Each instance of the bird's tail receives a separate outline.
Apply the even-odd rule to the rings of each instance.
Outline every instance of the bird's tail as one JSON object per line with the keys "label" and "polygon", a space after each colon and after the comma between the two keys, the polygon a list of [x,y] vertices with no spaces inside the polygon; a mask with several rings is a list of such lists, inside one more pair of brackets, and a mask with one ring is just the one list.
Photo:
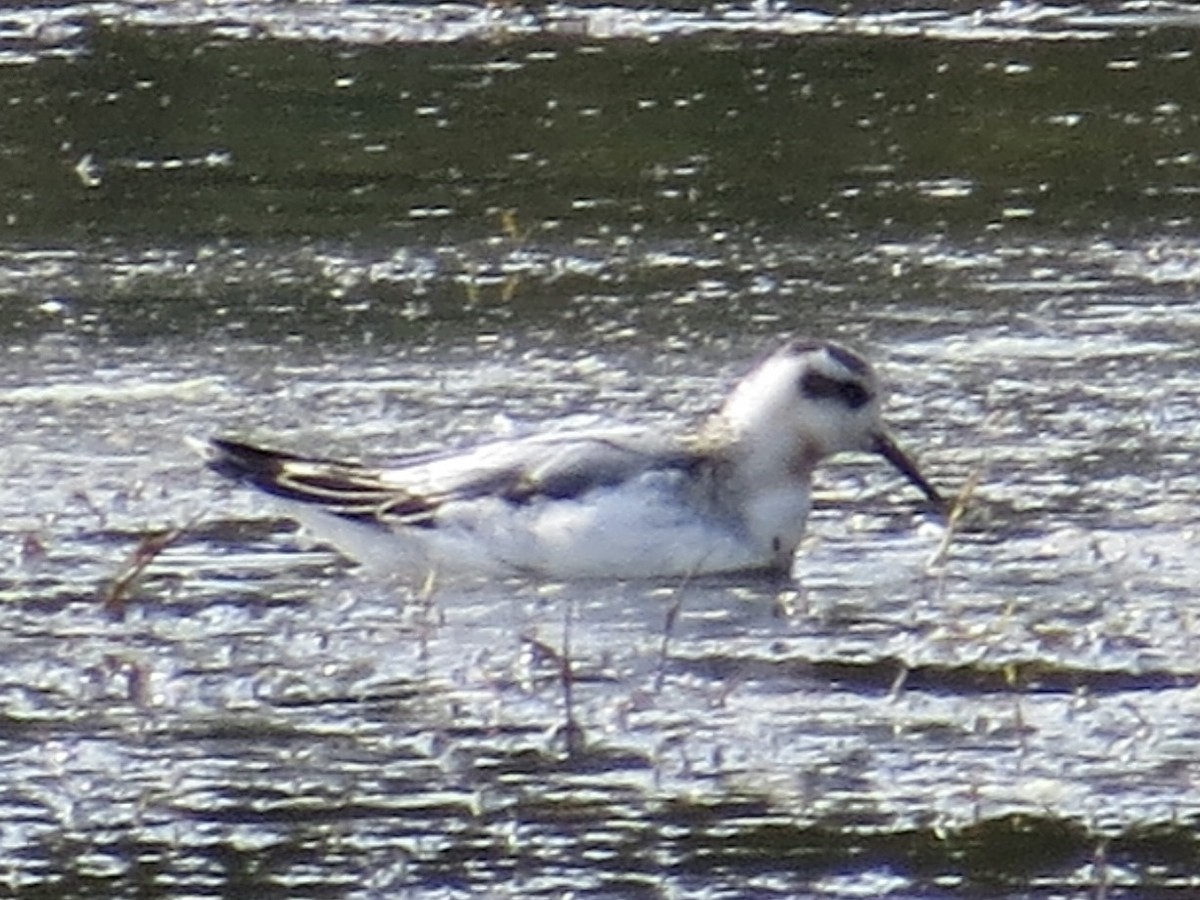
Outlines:
{"label": "bird's tail", "polygon": [[383,482],[378,473],[357,464],[303,456],[259,447],[235,440],[217,438],[202,442],[193,442],[213,471],[237,481],[250,484],[267,493],[288,500],[317,506],[330,513],[350,520],[380,523],[385,519],[406,524],[421,524],[433,508],[424,498]]}

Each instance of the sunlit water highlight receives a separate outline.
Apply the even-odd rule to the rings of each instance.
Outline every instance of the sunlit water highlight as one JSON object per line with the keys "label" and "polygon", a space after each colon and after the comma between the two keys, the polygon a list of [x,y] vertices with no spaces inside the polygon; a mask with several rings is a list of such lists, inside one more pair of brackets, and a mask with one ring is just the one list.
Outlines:
{"label": "sunlit water highlight", "polygon": [[[638,868],[664,867],[685,887],[699,849],[678,844],[661,818],[683,797],[698,810],[748,802],[746,826],[839,822],[851,830],[958,829],[1017,813],[1079,821],[1099,835],[1194,816],[1196,629],[1189,602],[1197,582],[1197,480],[1188,447],[1196,428],[1196,337],[1190,302],[1160,280],[1161,255],[1045,247],[1002,260],[891,245],[861,263],[941,268],[975,297],[1020,286],[1021,304],[993,307],[939,339],[940,307],[912,301],[876,316],[872,344],[895,391],[889,417],[935,479],[951,489],[980,474],[967,522],[941,563],[929,564],[945,534],[888,473],[868,461],[828,467],[795,589],[745,580],[653,585],[443,584],[422,600],[418,578],[387,585],[357,576],[331,553],[304,545],[248,495],[204,474],[177,439],[229,430],[366,456],[450,442],[561,415],[668,417],[707,411],[759,341],[694,338],[695,353],[647,359],[636,337],[565,351],[507,341],[287,351],[280,355],[227,337],[197,353],[180,340],[135,347],[96,338],[84,321],[7,357],[3,409],[11,429],[2,502],[13,562],[4,584],[5,728],[10,735],[8,848],[65,841],[79,856],[69,868],[78,884],[137,882],[149,858],[192,890],[231,874],[232,859],[269,859],[282,885],[355,880],[365,857],[381,884],[446,878],[465,888],[525,857],[539,874],[526,887],[537,894],[579,882],[590,854],[613,860],[614,874],[586,885],[618,893]],[[98,600],[144,529],[186,524],[192,529],[154,562],[118,621],[105,615]],[[587,749],[568,757],[560,652],[570,646],[573,715]],[[12,885],[37,879],[49,862],[40,852],[10,868]],[[1086,292],[1062,296],[1062,275],[1087,283]]]}
{"label": "sunlit water highlight", "polygon": [[[1193,610],[1200,570],[1197,472],[1200,247],[1191,235],[1197,164],[1191,139],[1192,11],[1171,4],[819,13],[768,5],[651,11],[606,7],[108,3],[6,11],[3,53],[13,116],[49,107],[6,135],[7,239],[0,249],[1,538],[0,885],[16,896],[662,896],[928,896],[989,890],[1015,896],[1123,896],[1197,889],[1197,629]],[[888,421],[948,493],[978,481],[953,535],[877,460],[845,459],[824,469],[796,585],[740,578],[645,584],[424,583],[423,572],[371,579],[199,465],[181,439],[230,432],[289,448],[375,459],[534,427],[635,419],[664,425],[704,415],[762,348],[793,332],[838,337],[866,349],[892,385]],[[291,156],[225,112],[247,106],[327,155]],[[183,529],[125,590],[113,591],[149,531]],[[180,70],[227,98],[170,120]],[[171,141],[139,134],[128,108],[144,101],[180,128]],[[544,87],[524,125],[503,132],[490,110]],[[640,75],[618,100],[592,87],[596,71]],[[416,183],[395,177],[396,148],[422,151]],[[929,122],[954,121],[929,142],[954,144],[946,158],[922,144]],[[788,131],[763,128],[800,108],[814,118]],[[712,130],[730,108],[741,117],[720,146]],[[563,81],[579,58],[609,65]],[[65,139],[59,121],[95,123]],[[753,157],[736,138],[753,122]],[[755,177],[777,159],[782,180]]]}

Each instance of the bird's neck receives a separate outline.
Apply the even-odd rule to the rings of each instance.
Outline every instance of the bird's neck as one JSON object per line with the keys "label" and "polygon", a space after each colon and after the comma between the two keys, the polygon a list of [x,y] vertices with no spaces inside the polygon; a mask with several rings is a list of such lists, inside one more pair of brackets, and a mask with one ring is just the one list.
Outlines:
{"label": "bird's neck", "polygon": [[767,423],[733,419],[723,412],[710,418],[701,429],[699,439],[704,449],[723,459],[735,481],[758,486],[760,490],[771,491],[797,484],[807,485],[815,467],[825,454],[816,443]]}

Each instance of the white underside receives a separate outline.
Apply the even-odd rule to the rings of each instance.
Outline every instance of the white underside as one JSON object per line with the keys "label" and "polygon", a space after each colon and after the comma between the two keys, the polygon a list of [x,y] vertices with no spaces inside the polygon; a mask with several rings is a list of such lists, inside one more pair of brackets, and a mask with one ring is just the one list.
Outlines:
{"label": "white underside", "polygon": [[[523,574],[554,578],[648,578],[789,567],[794,539],[786,536],[788,550],[781,554],[769,539],[757,541],[750,536],[743,521],[683,502],[676,487],[657,472],[616,487],[593,490],[580,499],[546,500],[519,506],[495,497],[448,503],[438,511],[436,527],[403,527],[393,530],[338,518],[308,504],[282,501],[286,510],[314,534],[375,571],[419,580],[429,573]],[[807,511],[807,491],[793,495],[785,513],[789,531],[798,540]]]}

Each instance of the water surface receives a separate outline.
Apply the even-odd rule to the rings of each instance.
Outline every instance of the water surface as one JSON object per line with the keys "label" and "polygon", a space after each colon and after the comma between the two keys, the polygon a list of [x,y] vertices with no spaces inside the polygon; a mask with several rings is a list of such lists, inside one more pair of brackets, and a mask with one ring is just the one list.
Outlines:
{"label": "water surface", "polygon": [[[0,579],[6,666],[0,680],[0,878],[13,896],[737,896],[1139,896],[1196,889],[1198,481],[1195,464],[1200,344],[1195,18],[1185,5],[803,10],[767,5],[678,8],[111,3],[6,9],[0,270],[3,570]],[[424,583],[421,577],[369,578],[197,464],[181,438],[228,432],[299,450],[374,459],[559,422],[690,421],[707,413],[761,349],[793,332],[846,339],[875,358],[892,388],[887,418],[933,480],[953,494],[974,480],[966,519],[953,534],[878,460],[849,458],[826,468],[794,586],[740,578],[650,584]],[[108,607],[103,603],[149,533],[184,529]]]}

